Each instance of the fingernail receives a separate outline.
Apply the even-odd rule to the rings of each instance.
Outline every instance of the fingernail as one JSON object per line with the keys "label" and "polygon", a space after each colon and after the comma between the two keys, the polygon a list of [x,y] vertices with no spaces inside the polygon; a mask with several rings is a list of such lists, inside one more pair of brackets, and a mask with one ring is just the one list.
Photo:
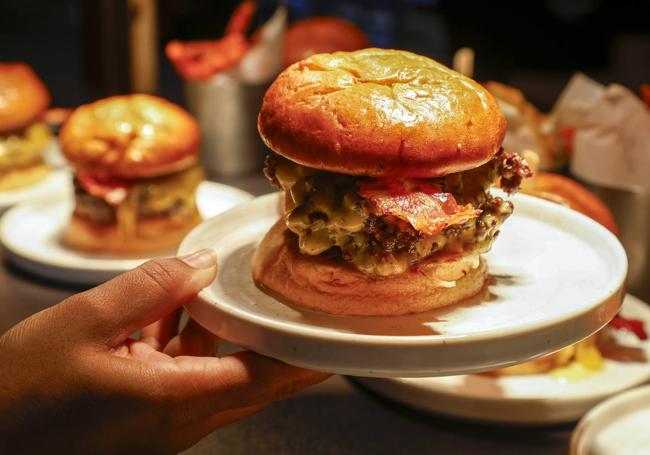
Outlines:
{"label": "fingernail", "polygon": [[206,248],[184,256],[178,258],[188,265],[196,269],[206,269],[215,266],[217,257],[215,252],[211,249]]}

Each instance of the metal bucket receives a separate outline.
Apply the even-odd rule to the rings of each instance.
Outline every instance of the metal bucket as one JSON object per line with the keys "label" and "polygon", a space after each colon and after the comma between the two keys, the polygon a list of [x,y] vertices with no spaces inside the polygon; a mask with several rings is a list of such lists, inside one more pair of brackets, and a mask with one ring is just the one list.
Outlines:
{"label": "metal bucket", "polygon": [[584,182],[587,187],[603,200],[613,213],[619,229],[619,238],[625,249],[628,257],[629,268],[627,286],[628,292],[650,303],[650,194],[641,191],[617,189]]}
{"label": "metal bucket", "polygon": [[261,169],[264,157],[267,151],[257,132],[257,116],[268,84],[252,85],[246,84],[227,74],[221,74],[206,82],[185,81],[185,96],[188,109],[198,120],[202,134],[201,145],[201,159],[209,178],[241,175]]}

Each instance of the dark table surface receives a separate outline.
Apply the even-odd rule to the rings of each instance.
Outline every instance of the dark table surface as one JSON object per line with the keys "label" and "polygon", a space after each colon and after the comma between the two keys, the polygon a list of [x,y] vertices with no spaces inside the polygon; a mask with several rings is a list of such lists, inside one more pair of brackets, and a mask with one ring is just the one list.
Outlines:
{"label": "dark table surface", "polygon": [[[521,427],[488,425],[466,422],[419,412],[398,405],[364,390],[351,379],[335,376],[327,381],[290,399],[275,403],[255,415],[214,432],[185,453],[194,454],[220,453],[233,455],[242,454],[385,454],[403,453],[414,454],[428,453],[447,454],[566,454],[572,427]],[[65,288],[27,275],[3,262],[0,266],[0,332],[4,333],[8,328],[30,315],[58,302],[80,289]],[[269,191],[270,187],[260,175],[219,180],[258,195]]]}

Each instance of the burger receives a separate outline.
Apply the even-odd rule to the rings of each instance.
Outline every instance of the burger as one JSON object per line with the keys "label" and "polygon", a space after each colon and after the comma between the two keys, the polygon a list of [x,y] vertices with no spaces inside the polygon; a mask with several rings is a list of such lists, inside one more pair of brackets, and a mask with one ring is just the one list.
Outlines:
{"label": "burger", "polygon": [[140,94],[111,97],[78,107],[63,125],[60,134],[61,145],[64,153],[74,168],[75,208],[64,235],[64,243],[79,250],[124,254],[138,254],[164,251],[174,248],[188,231],[201,221],[195,198],[196,190],[204,175],[198,163],[199,129],[196,121],[180,107],[158,97]]}
{"label": "burger", "polygon": [[50,103],[50,97],[46,87],[29,66],[22,63],[0,63],[0,190],[11,190],[35,184],[48,175],[49,169],[42,157],[43,152],[52,139],[51,133],[48,126],[39,119]]}
{"label": "burger", "polygon": [[262,290],[295,306],[338,315],[395,315],[424,311],[456,303],[480,292],[486,283],[487,267],[480,255],[489,250],[503,222],[514,211],[511,202],[490,194],[489,189],[497,179],[505,192],[514,192],[531,171],[519,156],[502,150],[506,122],[494,97],[478,83],[426,57],[399,50],[367,49],[361,51],[314,55],[285,69],[265,94],[257,126],[264,142],[276,153],[267,158],[265,172],[269,180],[284,192],[283,216],[264,237],[253,255],[252,272],[254,281]]}

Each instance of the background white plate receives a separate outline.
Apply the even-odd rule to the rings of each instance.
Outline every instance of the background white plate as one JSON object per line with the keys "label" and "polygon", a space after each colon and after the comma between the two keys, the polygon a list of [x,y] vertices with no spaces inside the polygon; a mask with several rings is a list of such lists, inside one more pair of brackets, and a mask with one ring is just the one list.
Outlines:
{"label": "background white plate", "polygon": [[27,187],[11,190],[0,190],[0,214],[14,205],[40,198],[57,196],[64,197],[71,191],[71,175],[68,171],[62,170],[53,170],[45,179],[33,185]]}
{"label": "background white plate", "polygon": [[[619,362],[605,359],[605,368],[593,376],[583,380],[569,381],[554,378],[548,374],[491,377],[479,375],[464,375],[434,378],[358,379],[361,383],[378,393],[400,402],[420,409],[458,417],[492,422],[538,424],[556,424],[576,421],[586,412],[600,401],[623,390],[640,385],[650,380],[650,340],[639,340],[635,335],[623,330],[616,330],[615,335],[620,344],[644,349],[648,362]],[[624,317],[643,320],[650,331],[650,309],[647,304],[628,294],[624,301],[621,313]]]}
{"label": "background white plate", "polygon": [[572,436],[570,448],[571,455],[647,455],[650,451],[650,386],[644,386],[626,392],[602,402],[584,416],[576,428]]}
{"label": "background white plate", "polygon": [[[0,241],[3,245],[6,259],[23,269],[42,277],[65,283],[90,286],[103,282],[146,261],[150,257],[133,257],[127,258],[111,255],[102,255],[86,253],[67,248],[60,240],[61,234],[69,219],[74,203],[68,186],[68,192],[63,196],[36,200],[18,205],[7,211],[0,222]],[[233,187],[217,183],[205,181],[200,184],[197,193],[197,205],[203,218],[207,219],[253,198],[251,194]],[[171,250],[157,256],[170,256],[175,253]]]}
{"label": "background white plate", "polygon": [[205,222],[193,230],[180,245],[180,255],[206,246],[217,250],[220,273],[214,283],[202,291],[187,307],[192,316],[207,328],[228,341],[289,363],[335,373],[375,377],[422,377],[472,373],[514,364],[558,349],[581,339],[598,330],[612,318],[619,308],[627,264],[622,246],[610,232],[590,219],[571,210],[531,196],[522,195],[515,198],[515,214],[504,224],[501,235],[487,258],[493,280],[489,298],[479,304],[461,304],[436,311],[397,317],[342,317],[304,311],[283,304],[259,290],[251,280],[250,263],[255,246],[279,216],[279,195],[271,194],[256,199]]}

